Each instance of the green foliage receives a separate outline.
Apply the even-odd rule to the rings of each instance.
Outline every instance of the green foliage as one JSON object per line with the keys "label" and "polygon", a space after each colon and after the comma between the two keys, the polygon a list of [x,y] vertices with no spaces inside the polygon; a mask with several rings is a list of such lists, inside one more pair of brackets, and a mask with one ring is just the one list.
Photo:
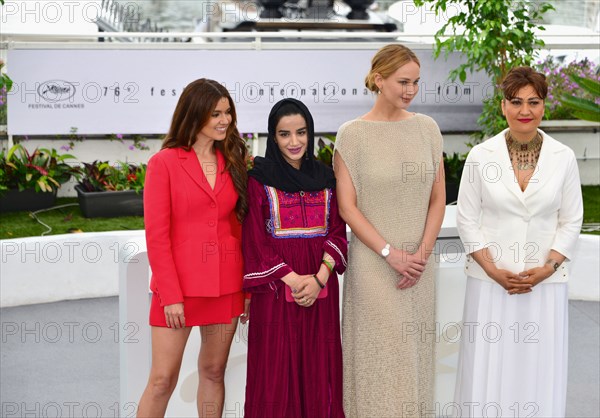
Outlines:
{"label": "green foliage", "polygon": [[584,59],[579,61],[573,61],[565,65],[557,62],[551,55],[544,60],[536,65],[537,70],[545,74],[548,85],[548,94],[546,100],[546,107],[545,118],[550,120],[565,119],[575,119],[574,109],[564,103],[562,99],[565,96],[573,96],[581,99],[594,100],[598,100],[598,95],[595,96],[593,90],[587,91],[578,85],[571,76],[576,76],[586,78],[596,82],[600,81],[600,75],[596,71],[596,65],[588,59]]}
{"label": "green foliage", "polygon": [[4,62],[0,59],[0,125],[5,125],[7,122],[7,92],[11,90],[13,82],[6,74],[1,71],[4,66]]}
{"label": "green foliage", "polygon": [[471,135],[477,140],[475,144],[471,143],[466,144],[472,147],[477,143],[486,138],[494,135],[508,127],[508,123],[502,113],[500,103],[503,98],[502,94],[499,90],[495,90],[494,96],[483,100],[483,105],[482,112],[477,121],[482,130]]}
{"label": "green foliage", "polygon": [[15,144],[5,155],[4,151],[0,152],[0,192],[11,189],[25,190],[23,189],[33,188],[38,192],[54,192],[72,177],[79,178],[81,172],[79,168],[70,165],[65,161],[76,159],[72,154],[60,154],[54,149],[35,149],[31,154],[20,144]]}
{"label": "green foliage", "polygon": [[6,125],[7,123],[7,94],[6,87],[2,87],[1,89],[0,87],[0,125]]}
{"label": "green foliage", "polygon": [[455,152],[450,156],[444,152],[443,154],[444,170],[446,182],[449,183],[459,184],[462,174],[466,160],[467,154],[460,154]]}
{"label": "green foliage", "polygon": [[138,193],[143,191],[147,166],[146,164],[134,164],[119,162],[115,165],[111,165],[107,162],[95,161],[92,163],[83,163],[83,177],[79,183],[87,192],[102,191],[111,191],[134,190]]}
{"label": "green foliage", "polygon": [[[538,50],[544,46],[544,42],[536,37],[534,29],[545,29],[538,24],[545,12],[554,9],[548,2],[534,3],[528,0],[413,0],[418,7],[431,3],[436,14],[445,13],[449,5],[460,12],[448,18],[447,21],[435,35],[436,42],[433,53],[437,59],[443,50],[446,57],[452,52],[461,52],[465,57],[467,62],[450,71],[449,78],[453,81],[457,79],[466,82],[467,72],[484,71],[491,79],[495,87],[495,94],[487,100],[494,100],[498,97],[497,92],[498,86],[510,69],[522,65],[530,65]],[[499,102],[492,102],[485,106],[479,121],[482,131],[481,136],[492,136],[500,130],[499,122],[500,106]]]}
{"label": "green foliage", "polygon": [[332,165],[333,156],[334,148],[336,137],[335,135],[328,134],[323,136],[328,142],[324,142],[323,138],[319,138],[318,143],[318,148],[316,152],[316,159],[331,167]]}
{"label": "green foliage", "polygon": [[6,74],[1,71],[5,64],[1,59],[0,61],[0,89],[4,88],[6,92],[11,90],[12,89],[13,83],[12,79]]}
{"label": "green foliage", "polygon": [[596,185],[583,185],[582,188],[583,201],[584,209],[584,223],[600,223],[600,186]]}
{"label": "green foliage", "polygon": [[[108,218],[84,218],[76,198],[57,198],[57,205],[73,204],[69,207],[62,207],[36,214],[36,217],[53,229],[47,235],[63,234],[73,232],[97,232],[123,230],[144,230],[143,216],[135,216]],[[34,220],[28,211],[0,213],[0,239],[12,239],[24,237],[39,236],[48,229]]]}
{"label": "green foliage", "polygon": [[575,117],[579,119],[596,122],[600,122],[600,82],[590,78],[583,78],[576,75],[571,75],[570,78],[580,87],[594,99],[587,99],[570,95],[563,95],[561,101],[566,107],[572,110]]}

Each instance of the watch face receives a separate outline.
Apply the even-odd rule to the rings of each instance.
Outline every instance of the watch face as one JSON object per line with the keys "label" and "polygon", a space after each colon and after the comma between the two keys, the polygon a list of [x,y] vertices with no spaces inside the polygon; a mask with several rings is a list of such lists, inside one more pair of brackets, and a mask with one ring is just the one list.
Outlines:
{"label": "watch face", "polygon": [[390,253],[389,247],[388,249],[387,247],[382,249],[381,254],[385,257],[387,257]]}

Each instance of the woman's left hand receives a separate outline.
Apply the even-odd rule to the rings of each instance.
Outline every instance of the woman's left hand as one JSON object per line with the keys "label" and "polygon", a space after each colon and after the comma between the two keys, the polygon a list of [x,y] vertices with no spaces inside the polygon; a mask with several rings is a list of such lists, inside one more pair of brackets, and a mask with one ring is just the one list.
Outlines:
{"label": "woman's left hand", "polygon": [[245,304],[244,313],[243,312],[240,316],[240,322],[243,324],[247,323],[249,319],[249,311],[251,300],[250,298],[246,298],[245,300]]}
{"label": "woman's left hand", "polygon": [[534,268],[521,272],[518,279],[510,279],[509,282],[525,284],[531,284],[532,288],[547,278],[551,276],[555,272],[553,267],[549,264],[545,264],[544,266]]}
{"label": "woman's left hand", "polygon": [[317,282],[312,275],[306,275],[301,277],[303,278],[299,287],[300,290],[296,293],[294,295],[295,300],[298,305],[305,307],[309,307],[313,305],[319,294],[321,289]]}

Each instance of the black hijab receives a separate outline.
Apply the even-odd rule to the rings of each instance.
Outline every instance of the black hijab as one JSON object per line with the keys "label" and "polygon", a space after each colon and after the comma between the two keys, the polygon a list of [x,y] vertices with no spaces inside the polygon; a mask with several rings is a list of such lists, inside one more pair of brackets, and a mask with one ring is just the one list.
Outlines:
{"label": "black hijab", "polygon": [[[318,191],[326,188],[335,189],[335,177],[332,169],[314,158],[314,125],[312,116],[306,106],[296,99],[286,98],[276,103],[271,110],[268,121],[268,137],[265,157],[255,157],[254,162],[254,168],[249,171],[249,176],[254,177],[261,183],[283,191],[292,193],[300,191]],[[299,170],[291,166],[284,158],[275,141],[275,137],[277,124],[282,117],[297,114],[304,116],[307,126],[308,142],[306,152]]]}

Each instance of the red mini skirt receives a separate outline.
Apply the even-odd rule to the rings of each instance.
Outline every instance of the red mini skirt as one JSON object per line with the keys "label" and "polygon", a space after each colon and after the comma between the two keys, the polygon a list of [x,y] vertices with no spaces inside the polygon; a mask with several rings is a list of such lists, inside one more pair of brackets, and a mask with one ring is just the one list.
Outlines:
{"label": "red mini skirt", "polygon": [[[245,297],[243,291],[231,294],[224,295],[217,297],[184,297],[184,313],[186,326],[200,326],[216,324],[230,324],[232,319],[240,316],[244,311],[244,301]],[[164,307],[160,306],[160,298],[158,294],[153,293],[151,303],[149,321],[151,326],[167,327],[164,311]]]}

